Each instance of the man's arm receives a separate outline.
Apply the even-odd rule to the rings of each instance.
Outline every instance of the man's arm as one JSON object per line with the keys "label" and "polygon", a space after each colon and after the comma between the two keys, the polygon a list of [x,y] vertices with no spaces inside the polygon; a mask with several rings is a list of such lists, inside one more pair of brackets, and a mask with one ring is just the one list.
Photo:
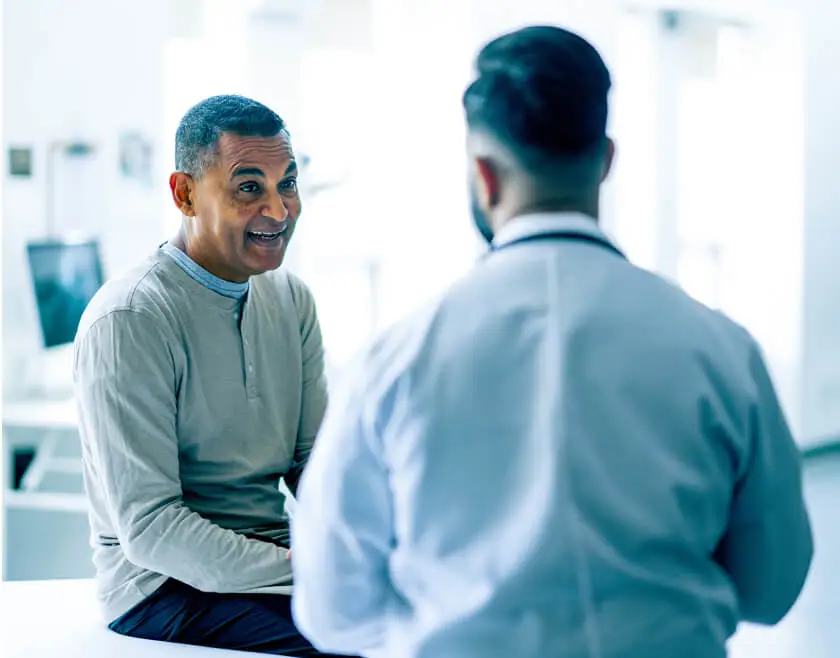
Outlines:
{"label": "man's arm", "polygon": [[154,319],[138,311],[125,309],[103,316],[77,339],[75,375],[81,432],[86,445],[121,547],[130,563],[178,580],[203,591],[235,592],[289,581],[291,571],[285,550],[272,544],[246,538],[218,526],[189,509],[183,502],[179,471],[179,455],[176,428],[176,387],[174,363],[167,341]]}
{"label": "man's arm", "polygon": [[388,614],[397,599],[390,580],[388,560],[394,544],[391,495],[386,467],[381,460],[378,438],[363,411],[359,381],[351,381],[331,400],[323,426],[302,479],[297,511],[292,524],[294,583],[293,612],[297,626],[316,648],[324,652],[350,653],[363,655],[380,646]]}
{"label": "man's arm", "polygon": [[299,317],[302,353],[302,392],[300,421],[294,456],[293,466],[283,478],[292,495],[296,495],[299,480],[308,459],[324,416],[327,403],[327,386],[325,374],[325,363],[322,336],[312,293],[304,283],[291,274],[289,281]]}
{"label": "man's arm", "polygon": [[756,346],[752,358],[752,371],[759,395],[752,414],[751,456],[736,490],[728,529],[715,556],[732,578],[738,594],[742,617],[747,621],[768,625],[776,624],[785,616],[798,598],[810,567],[813,551],[812,534],[803,496],[800,452],[791,434],[763,359]]}

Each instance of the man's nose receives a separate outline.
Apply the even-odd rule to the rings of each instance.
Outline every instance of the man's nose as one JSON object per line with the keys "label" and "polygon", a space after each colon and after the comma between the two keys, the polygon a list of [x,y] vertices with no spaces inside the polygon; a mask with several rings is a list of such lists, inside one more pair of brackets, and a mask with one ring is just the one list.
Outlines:
{"label": "man's nose", "polygon": [[282,222],[288,217],[289,212],[284,199],[279,193],[273,193],[270,198],[267,207],[263,209],[262,215],[274,219],[275,221]]}

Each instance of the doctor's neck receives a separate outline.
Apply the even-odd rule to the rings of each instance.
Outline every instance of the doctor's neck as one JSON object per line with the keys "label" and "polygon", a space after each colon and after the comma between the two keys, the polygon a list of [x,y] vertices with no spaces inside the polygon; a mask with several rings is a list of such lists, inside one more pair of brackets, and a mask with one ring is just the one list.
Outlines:
{"label": "doctor's neck", "polygon": [[565,213],[583,214],[597,222],[600,217],[600,205],[598,196],[596,195],[592,198],[584,199],[562,198],[538,200],[531,203],[522,204],[509,219],[514,219],[519,216],[534,214]]}
{"label": "doctor's neck", "polygon": [[535,193],[531,190],[514,193],[514,198],[504,213],[500,213],[498,220],[500,226],[512,221],[521,216],[537,214],[582,214],[597,222],[600,217],[600,192],[599,188],[583,193],[579,192],[565,194],[559,193],[559,189],[547,190],[542,193]]}

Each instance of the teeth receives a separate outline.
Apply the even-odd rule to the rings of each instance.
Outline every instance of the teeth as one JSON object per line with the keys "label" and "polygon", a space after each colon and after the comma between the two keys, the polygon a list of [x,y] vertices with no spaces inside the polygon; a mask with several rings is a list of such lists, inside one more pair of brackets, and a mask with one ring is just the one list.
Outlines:
{"label": "teeth", "polygon": [[279,230],[275,231],[255,231],[253,230],[247,232],[250,234],[258,237],[267,238],[275,238],[285,233],[288,226],[284,223]]}

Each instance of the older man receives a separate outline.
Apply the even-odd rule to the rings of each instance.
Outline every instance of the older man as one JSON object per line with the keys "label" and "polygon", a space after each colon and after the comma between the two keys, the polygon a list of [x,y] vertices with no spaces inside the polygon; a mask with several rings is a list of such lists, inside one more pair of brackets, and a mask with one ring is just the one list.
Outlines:
{"label": "older man", "polygon": [[301,211],[295,155],[283,120],[266,106],[239,96],[217,96],[199,103],[185,114],[176,134],[176,172],[169,178],[173,201],[184,217],[180,231],[141,264],[103,287],[84,314],[76,342],[75,372],[94,553],[102,605],[111,629],[126,635],[193,644],[303,656],[319,655],[296,631],[290,616],[289,530],[278,485],[281,477],[294,492],[327,405],[322,340],[312,295],[301,281],[280,267]]}

